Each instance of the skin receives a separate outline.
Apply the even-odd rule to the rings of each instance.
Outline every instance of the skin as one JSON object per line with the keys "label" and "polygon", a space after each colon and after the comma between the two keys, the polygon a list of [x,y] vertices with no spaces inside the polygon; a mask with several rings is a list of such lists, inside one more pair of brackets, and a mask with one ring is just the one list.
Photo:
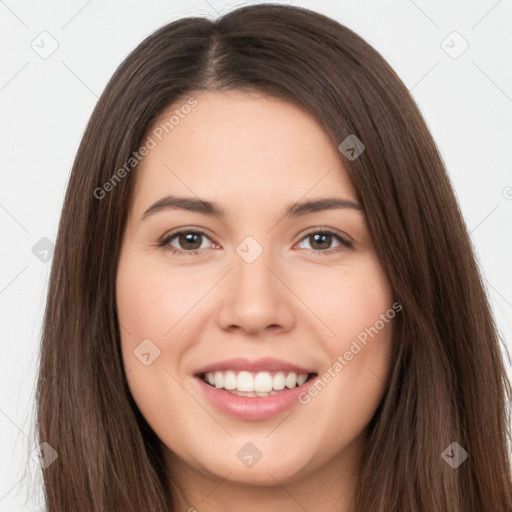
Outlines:
{"label": "skin", "polygon": [[[346,208],[326,210],[292,218],[283,217],[286,206],[301,201],[333,196],[358,201],[336,144],[309,113],[287,102],[255,93],[232,91],[195,93],[198,104],[153,148],[141,163],[121,249],[116,286],[119,321],[122,327],[122,351],[129,387],[140,410],[163,443],[167,461],[183,494],[180,510],[217,511],[348,511],[354,492],[357,462],[365,441],[366,428],[382,398],[390,367],[393,321],[388,321],[362,348],[308,404],[299,404],[272,419],[257,421],[240,420],[218,411],[199,390],[193,374],[200,366],[238,356],[253,359],[268,356],[284,359],[323,374],[348,350],[357,336],[389,310],[394,302],[390,286],[373,246],[364,212]],[[223,219],[180,209],[161,211],[140,220],[148,207],[168,194],[205,199],[219,203],[227,212]],[[198,238],[196,245],[178,237],[167,243],[182,252],[173,253],[157,245],[159,239],[175,228],[203,228],[208,234]],[[264,250],[250,265],[235,250],[247,236],[252,236]],[[144,339],[150,339],[161,352],[147,367],[133,353]],[[250,441],[263,455],[250,469],[240,462],[236,453]],[[315,246],[315,228],[324,228],[353,241],[349,249],[334,236]],[[160,119],[167,119],[182,102],[164,112]],[[200,245],[198,255],[184,254]],[[333,251],[329,254],[318,254],[321,249]]]}

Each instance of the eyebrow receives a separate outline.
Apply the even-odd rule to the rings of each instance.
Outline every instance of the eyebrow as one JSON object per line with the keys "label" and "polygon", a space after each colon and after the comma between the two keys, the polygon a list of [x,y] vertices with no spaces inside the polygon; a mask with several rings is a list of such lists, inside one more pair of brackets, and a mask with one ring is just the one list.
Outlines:
{"label": "eyebrow", "polygon": [[[201,199],[186,197],[179,197],[170,195],[160,199],[150,206],[142,216],[141,221],[161,211],[179,209],[190,211],[213,217],[226,218],[226,212],[221,206],[216,203]],[[357,202],[347,199],[332,197],[294,203],[288,205],[285,211],[284,217],[296,217],[321,211],[326,210],[343,208],[363,212],[362,206]]]}

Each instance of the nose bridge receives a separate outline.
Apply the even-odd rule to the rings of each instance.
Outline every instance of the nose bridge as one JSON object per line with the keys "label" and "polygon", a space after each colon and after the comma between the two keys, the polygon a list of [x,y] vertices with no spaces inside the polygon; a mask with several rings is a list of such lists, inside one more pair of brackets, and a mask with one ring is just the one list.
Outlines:
{"label": "nose bridge", "polygon": [[270,308],[276,301],[279,292],[276,288],[277,284],[274,277],[269,269],[276,265],[272,260],[272,251],[267,241],[258,242],[253,236],[248,236],[236,247],[233,259],[234,270],[234,291],[238,302],[249,304],[253,303],[252,307],[256,307],[261,310]]}
{"label": "nose bridge", "polygon": [[257,241],[253,236],[248,236],[238,244],[233,255],[231,272],[221,302],[218,318],[221,327],[226,328],[236,325],[245,330],[254,332],[269,326],[278,326],[289,328],[293,320],[293,316],[289,297],[279,279],[274,275],[279,265],[273,258],[274,251],[266,243]]}
{"label": "nose bridge", "polygon": [[272,280],[273,276],[269,269],[276,265],[272,260],[272,250],[266,242],[264,246],[251,236],[243,240],[236,248],[233,260],[236,285],[239,291],[244,291],[267,294],[271,297],[275,297],[275,293],[270,293],[275,285]]}

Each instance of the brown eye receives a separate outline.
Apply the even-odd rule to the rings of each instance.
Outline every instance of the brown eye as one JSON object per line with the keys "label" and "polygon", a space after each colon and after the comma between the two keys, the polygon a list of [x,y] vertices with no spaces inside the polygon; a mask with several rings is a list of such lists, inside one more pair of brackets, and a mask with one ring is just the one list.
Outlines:
{"label": "brown eye", "polygon": [[188,229],[175,232],[163,237],[163,239],[159,242],[159,246],[174,253],[179,252],[190,255],[197,254],[202,249],[207,248],[209,244],[203,245],[204,240],[208,240],[211,242],[210,238],[206,236],[206,234],[201,231]]}
{"label": "brown eye", "polygon": [[185,233],[180,233],[177,237],[178,242],[181,248],[191,250],[195,250],[201,248],[201,241],[203,236],[205,236],[200,233],[190,232],[183,232]]}
{"label": "brown eye", "polygon": [[[334,253],[344,249],[352,247],[352,243],[336,233],[329,231],[317,231],[307,234],[301,241],[302,244],[305,239],[309,242],[309,247],[304,247],[302,248],[310,249],[317,253],[322,254]],[[332,245],[334,241],[338,242],[333,248]]]}
{"label": "brown eye", "polygon": [[322,250],[329,249],[333,239],[332,235],[323,233],[316,233],[318,234],[307,235],[311,242],[310,244],[313,249],[320,249]]}

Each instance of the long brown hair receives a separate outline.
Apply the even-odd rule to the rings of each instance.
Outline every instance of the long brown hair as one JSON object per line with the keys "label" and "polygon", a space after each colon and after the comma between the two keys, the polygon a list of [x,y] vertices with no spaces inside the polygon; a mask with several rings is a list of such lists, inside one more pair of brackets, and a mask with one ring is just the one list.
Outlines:
{"label": "long brown hair", "polygon": [[[363,206],[378,255],[403,311],[397,318],[392,368],[383,399],[371,421],[358,479],[355,510],[369,512],[491,512],[512,510],[512,488],[509,453],[508,404],[511,394],[498,335],[466,227],[438,150],[410,93],[382,56],[354,32],[323,15],[299,7],[265,4],[239,8],[214,21],[194,16],[171,22],[148,37],[120,65],[98,101],[82,139],[69,180],[58,231],[44,319],[36,399],[38,440],[49,444],[59,455],[43,472],[47,512],[92,511],[172,511],[176,505],[171,468],[165,467],[160,441],[139,412],[129,392],[123,368],[115,296],[117,259],[138,166],[125,168],[160,113],[181,98],[189,98],[197,91],[238,89],[258,91],[302,105],[322,124],[336,146],[353,134],[365,144],[365,150],[356,160],[341,155]],[[453,456],[454,442],[467,452],[468,458],[456,468],[446,461]]]}

